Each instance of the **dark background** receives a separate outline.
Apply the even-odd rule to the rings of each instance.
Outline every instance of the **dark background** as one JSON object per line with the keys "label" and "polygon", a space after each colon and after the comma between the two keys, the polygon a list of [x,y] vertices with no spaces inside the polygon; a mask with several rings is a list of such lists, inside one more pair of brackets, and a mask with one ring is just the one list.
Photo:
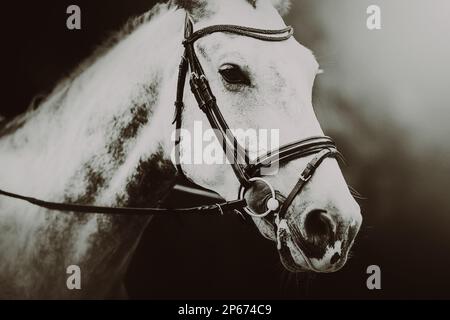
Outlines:
{"label": "dark background", "polygon": [[[335,7],[336,1],[296,1],[287,20],[295,26],[297,39],[313,50],[326,72],[317,82],[314,97],[319,118],[328,135],[334,136],[347,159],[348,166],[343,168],[350,183],[368,199],[359,201],[363,210],[364,224],[348,264],[338,273],[323,275],[288,274],[281,267],[274,244],[262,238],[253,225],[233,216],[221,217],[158,218],[151,224],[140,245],[127,277],[127,286],[132,298],[416,298],[450,298],[450,249],[448,183],[450,175],[448,135],[433,135],[423,128],[442,128],[449,118],[448,92],[442,91],[430,96],[418,89],[404,88],[411,79],[407,76],[391,77],[393,57],[407,61],[407,56],[389,50],[393,42],[388,38],[404,20],[399,11],[388,11],[386,17],[387,29],[374,39],[359,35],[363,31],[338,21],[352,21],[355,8],[362,9],[360,19],[364,21],[365,11],[361,2],[345,0],[342,7]],[[138,0],[123,2],[101,1],[46,1],[35,2],[5,2],[2,6],[1,32],[2,94],[0,114],[9,118],[24,111],[35,96],[47,94],[60,79],[68,74],[132,16],[141,14],[152,7],[155,1]],[[361,40],[378,41],[380,50],[361,53],[361,64],[339,47],[329,45]],[[75,3],[82,8],[82,31],[66,30],[66,7]],[[366,287],[366,267],[372,264],[380,265],[382,273],[382,291],[369,291]],[[395,98],[398,94],[425,99],[427,109],[420,112],[411,105]],[[395,45],[407,52],[416,50],[402,37],[407,35],[406,31],[395,39]],[[417,76],[428,81],[449,82],[434,73],[426,74],[419,67]],[[350,52],[357,53],[368,46],[363,43],[355,43]],[[428,39],[427,35],[420,34],[414,38],[418,47]],[[406,70],[415,70],[419,64],[413,60],[402,67]],[[178,198],[174,200],[181,205],[200,200]],[[348,61],[356,63],[351,72],[342,72]],[[424,61],[438,57],[433,46]],[[448,70],[448,60],[441,60],[441,69]],[[449,36],[442,29],[438,29],[442,40]],[[433,15],[423,17],[427,23],[433,23]],[[433,118],[424,118],[428,110],[435,113]],[[413,27],[425,21],[409,20]],[[337,19],[335,24],[323,18],[328,16]],[[435,6],[436,12],[448,9]],[[413,119],[406,125],[403,119]],[[435,124],[433,119],[443,121]]]}

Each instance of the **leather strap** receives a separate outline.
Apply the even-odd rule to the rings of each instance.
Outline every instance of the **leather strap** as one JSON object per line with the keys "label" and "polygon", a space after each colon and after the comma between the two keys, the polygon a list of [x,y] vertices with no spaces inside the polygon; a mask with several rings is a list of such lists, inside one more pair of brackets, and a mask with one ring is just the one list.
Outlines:
{"label": "leather strap", "polygon": [[335,149],[327,149],[322,150],[307,164],[305,168],[302,172],[298,181],[288,196],[283,203],[281,208],[278,213],[279,219],[283,219],[289,207],[292,203],[295,197],[299,194],[310,179],[316,170],[325,158],[330,157],[334,157],[338,151]]}
{"label": "leather strap", "polygon": [[271,166],[274,164],[280,164],[311,155],[316,153],[324,149],[332,149],[338,154],[335,143],[330,137],[324,136],[316,136],[314,137],[310,137],[306,139],[285,145],[276,150],[273,150],[257,159],[257,161],[246,168],[246,173],[250,176],[259,176],[261,168]]}
{"label": "leather strap", "polygon": [[236,25],[229,25],[224,24],[220,25],[215,25],[203,28],[191,34],[185,39],[184,43],[193,43],[204,36],[219,32],[224,33],[230,33],[265,41],[283,41],[289,39],[293,34],[294,29],[290,26],[282,29],[271,30],[267,29],[259,29],[255,28]]}
{"label": "leather strap", "polygon": [[87,214],[129,215],[165,215],[169,213],[182,214],[206,214],[219,213],[223,215],[224,212],[239,210],[248,205],[244,199],[225,202],[220,204],[208,205],[190,208],[179,208],[175,209],[171,208],[137,208],[115,207],[108,207],[62,203],[50,202],[9,192],[4,191],[0,189],[0,195],[25,201],[37,206],[52,210],[67,212],[73,212]]}

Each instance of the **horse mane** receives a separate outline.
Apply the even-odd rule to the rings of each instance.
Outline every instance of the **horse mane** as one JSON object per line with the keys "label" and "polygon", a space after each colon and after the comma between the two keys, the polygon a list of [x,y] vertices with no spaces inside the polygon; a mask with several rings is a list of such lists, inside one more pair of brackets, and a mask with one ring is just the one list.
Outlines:
{"label": "horse mane", "polygon": [[152,18],[171,8],[171,2],[167,3],[158,3],[148,11],[140,15],[131,17],[128,20],[119,30],[112,31],[101,44],[94,48],[91,54],[83,60],[66,76],[59,80],[56,86],[46,93],[39,93],[34,96],[25,111],[12,118],[4,117],[0,114],[0,138],[13,133],[24,125],[31,116],[32,113],[48,102],[52,97],[65,90],[71,83],[74,80],[121,41],[131,34],[142,25],[152,20]]}
{"label": "horse mane", "polygon": [[69,79],[74,79],[95,62],[120,42],[133,33],[137,29],[144,24],[150,22],[152,18],[158,15],[164,11],[170,9],[170,3],[159,3],[154,6],[148,11],[140,15],[131,17],[128,20],[118,31],[112,31],[100,45],[93,50],[93,53],[82,62],[69,77]]}
{"label": "horse mane", "polygon": [[[113,31],[100,45],[93,49],[93,52],[86,58],[71,72],[65,77],[60,80],[56,86],[47,93],[38,93],[32,100],[25,111],[17,116],[10,119],[0,116],[0,138],[6,135],[13,133],[24,125],[28,119],[32,117],[32,113],[48,103],[55,96],[66,90],[76,78],[119,43],[141,26],[151,21],[156,16],[165,11],[172,9],[183,9],[189,12],[195,11],[204,13],[208,0],[170,0],[164,3],[158,3],[148,11],[140,15],[131,17],[118,31]],[[281,15],[285,15],[289,11],[291,4],[291,0],[271,0],[274,7],[278,10]],[[247,2],[256,8],[258,0],[242,0]],[[54,104],[62,103],[63,99],[55,99]]]}

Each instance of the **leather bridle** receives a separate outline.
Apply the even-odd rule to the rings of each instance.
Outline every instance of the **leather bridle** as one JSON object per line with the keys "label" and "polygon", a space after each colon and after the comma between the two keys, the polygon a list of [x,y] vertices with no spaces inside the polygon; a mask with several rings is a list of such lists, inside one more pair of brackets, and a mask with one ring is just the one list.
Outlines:
{"label": "leather bridle", "polygon": [[[247,150],[241,146],[233,135],[220,110],[207,78],[195,52],[194,43],[201,38],[217,32],[234,34],[249,37],[263,41],[271,41],[275,42],[287,40],[293,35],[293,27],[276,30],[268,30],[232,25],[213,25],[194,32],[192,20],[186,15],[184,39],[183,44],[185,48],[179,67],[174,122],[177,134],[175,144],[176,165],[178,174],[184,176],[179,158],[180,154],[180,130],[182,126],[182,115],[184,107],[183,98],[186,79],[190,71],[190,87],[199,107],[205,114],[218,139],[222,142],[223,149],[241,186],[238,200],[229,201],[218,204],[201,206],[190,208],[134,208],[108,207],[50,202],[0,190],[0,195],[22,200],[38,206],[53,210],[82,213],[91,213],[129,215],[151,215],[173,213],[221,213],[236,210],[243,210],[251,216],[263,218],[270,214],[275,214],[279,220],[283,218],[294,199],[301,191],[325,158],[334,157],[339,154],[332,139],[326,136],[316,136],[290,143],[259,157],[256,161],[251,162]],[[261,169],[275,164],[280,165],[296,159],[305,157],[315,155],[302,172],[296,185],[280,206],[276,196],[276,192],[267,180],[262,177]],[[267,209],[264,213],[256,213],[249,207],[244,197],[246,191],[257,181],[267,184],[271,193],[270,197],[266,203]]]}

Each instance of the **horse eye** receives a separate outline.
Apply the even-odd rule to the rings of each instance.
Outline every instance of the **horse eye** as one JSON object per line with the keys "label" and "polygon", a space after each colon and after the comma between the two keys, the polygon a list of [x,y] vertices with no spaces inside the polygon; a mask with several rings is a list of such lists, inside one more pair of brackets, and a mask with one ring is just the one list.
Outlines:
{"label": "horse eye", "polygon": [[239,66],[232,64],[224,64],[219,70],[219,72],[224,80],[229,83],[232,84],[237,84],[250,85],[250,80],[248,76]]}

